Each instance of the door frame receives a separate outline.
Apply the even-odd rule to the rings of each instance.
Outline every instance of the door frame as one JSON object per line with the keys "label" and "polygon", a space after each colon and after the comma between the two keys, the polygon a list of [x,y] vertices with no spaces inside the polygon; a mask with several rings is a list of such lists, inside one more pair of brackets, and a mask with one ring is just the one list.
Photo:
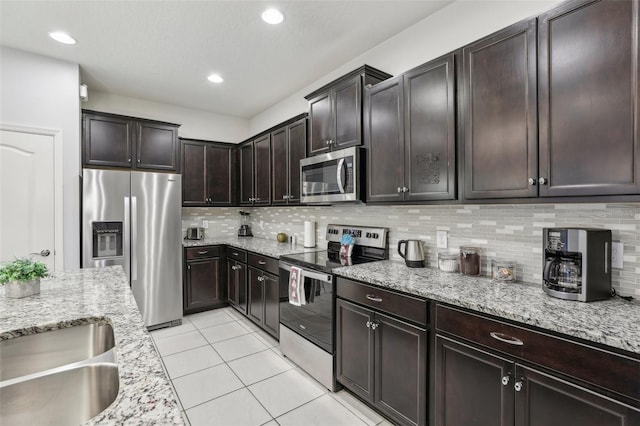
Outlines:
{"label": "door frame", "polygon": [[4,123],[0,122],[0,131],[7,131],[48,136],[53,137],[53,147],[54,191],[54,266],[56,271],[61,271],[64,269],[63,222],[63,133],[62,129],[55,129],[16,125]]}

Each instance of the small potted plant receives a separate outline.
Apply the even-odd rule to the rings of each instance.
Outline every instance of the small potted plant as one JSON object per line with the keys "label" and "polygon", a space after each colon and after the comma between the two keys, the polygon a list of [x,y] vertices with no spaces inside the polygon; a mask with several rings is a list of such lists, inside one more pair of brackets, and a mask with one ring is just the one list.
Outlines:
{"label": "small potted plant", "polygon": [[0,284],[4,285],[5,289],[5,296],[12,298],[21,298],[40,293],[40,278],[48,277],[48,271],[46,265],[40,262],[34,261],[28,258],[16,258],[13,262],[3,265],[0,269]]}

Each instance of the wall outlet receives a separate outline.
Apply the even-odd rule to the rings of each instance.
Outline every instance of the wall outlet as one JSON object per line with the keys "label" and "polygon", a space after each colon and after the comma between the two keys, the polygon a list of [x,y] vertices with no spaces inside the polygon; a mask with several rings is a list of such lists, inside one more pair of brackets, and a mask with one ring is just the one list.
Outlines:
{"label": "wall outlet", "polygon": [[204,229],[208,229],[209,223],[209,221],[205,219],[205,220],[202,221],[202,226]]}
{"label": "wall outlet", "polygon": [[440,248],[444,249],[448,248],[448,232],[439,230],[436,237],[437,241],[437,248]]}
{"label": "wall outlet", "polygon": [[623,247],[624,247],[623,243],[617,242],[613,242],[611,251],[612,253],[611,264],[612,262],[612,268],[623,269],[623,251],[624,253]]}

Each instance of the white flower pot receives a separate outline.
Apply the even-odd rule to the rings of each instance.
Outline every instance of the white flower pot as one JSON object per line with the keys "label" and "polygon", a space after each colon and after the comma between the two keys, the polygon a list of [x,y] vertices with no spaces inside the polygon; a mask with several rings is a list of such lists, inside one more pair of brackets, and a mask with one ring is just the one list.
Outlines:
{"label": "white flower pot", "polygon": [[34,295],[40,293],[40,278],[28,281],[12,281],[5,283],[5,296],[11,298],[22,298]]}

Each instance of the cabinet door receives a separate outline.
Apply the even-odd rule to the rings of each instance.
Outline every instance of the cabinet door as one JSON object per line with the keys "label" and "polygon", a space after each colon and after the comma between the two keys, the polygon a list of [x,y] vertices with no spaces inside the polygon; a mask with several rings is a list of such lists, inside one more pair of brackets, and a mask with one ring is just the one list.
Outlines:
{"label": "cabinet door", "polygon": [[367,146],[367,202],[403,201],[404,175],[404,139],[403,116],[403,82],[401,77],[388,80],[366,89],[364,102],[365,114],[365,142]]}
{"label": "cabinet door", "polygon": [[309,100],[309,129],[308,154],[313,155],[329,151],[329,147],[328,142],[335,138],[335,123],[332,109],[332,97],[329,91]]}
{"label": "cabinet door", "polygon": [[264,292],[264,316],[263,329],[277,339],[279,338],[279,306],[280,298],[279,277],[265,272],[263,276],[264,280],[263,282]]}
{"label": "cabinet door", "polygon": [[254,141],[255,169],[254,167],[255,180],[254,187],[255,205],[269,205],[271,201],[271,141],[270,134],[267,134]]}
{"label": "cabinet door", "polygon": [[240,199],[239,201],[240,205],[252,205],[254,196],[254,151],[253,142],[249,142],[240,147],[239,161],[240,165]]}
{"label": "cabinet door", "polygon": [[208,205],[217,206],[233,206],[233,197],[235,177],[235,157],[233,148],[228,146],[207,144],[206,149],[206,177],[207,185]]}
{"label": "cabinet door", "polygon": [[640,193],[640,145],[638,141],[638,124],[640,120],[638,76],[638,1],[599,1],[586,4],[571,2],[551,10],[539,18],[540,175],[545,180],[540,186],[540,196],[631,194]]}
{"label": "cabinet door", "polygon": [[404,424],[419,425],[427,425],[426,411],[427,399],[426,385],[427,381],[427,334],[425,330],[397,320],[382,314],[376,313],[374,323],[376,327],[374,331],[375,339],[375,390],[374,401],[375,405]]}
{"label": "cabinet door", "polygon": [[287,200],[288,204],[299,204],[301,196],[300,167],[300,161],[306,157],[307,135],[307,119],[303,118],[287,126],[288,154],[288,196]]}
{"label": "cabinet door", "polygon": [[227,260],[227,299],[232,305],[237,306],[238,304],[238,281],[237,266],[238,262],[231,260]]}
{"label": "cabinet door", "polygon": [[374,341],[370,326],[373,320],[373,312],[338,298],[336,305],[336,373],[338,381],[369,402],[373,402],[374,372],[373,368],[374,358]]}
{"label": "cabinet door", "polygon": [[218,257],[187,262],[187,277],[184,304],[184,309],[185,313],[191,313],[221,304],[224,301],[221,289],[220,274],[221,276],[221,259]]}
{"label": "cabinet door", "polygon": [[335,135],[332,149],[339,149],[362,144],[362,87],[361,78],[359,75],[354,78],[343,83],[335,87],[333,105],[334,110],[332,114],[335,121]]}
{"label": "cabinet door", "polygon": [[205,161],[205,144],[197,142],[189,142],[182,140],[182,202],[183,206],[204,206],[207,202],[206,180]]}
{"label": "cabinet door", "polygon": [[481,426],[490,425],[509,426],[514,424],[514,402],[513,373],[514,367],[511,361],[461,343],[436,335],[435,372],[435,421],[436,425],[459,426]]}
{"label": "cabinet door", "polygon": [[177,171],[178,167],[178,131],[177,126],[141,121],[137,123],[136,148],[136,159],[135,168],[144,169],[152,169],[166,171]]}
{"label": "cabinet door", "polygon": [[632,408],[576,385],[538,371],[518,365],[516,369],[516,379],[522,383],[519,392],[516,387],[516,426],[565,426],[569,425],[592,426],[612,426],[635,425],[640,424],[640,411]]}
{"label": "cabinet door", "polygon": [[404,196],[405,201],[456,199],[455,101],[455,79],[454,54],[449,54],[419,67],[404,74],[404,127],[404,182],[408,189]]}
{"label": "cabinet door", "polygon": [[[464,195],[466,199],[489,198],[537,197],[537,187],[529,184],[529,178],[535,179],[537,175],[536,52],[536,18],[513,25],[495,34],[463,48],[463,97],[461,102],[464,148]],[[572,81],[579,81],[571,76]]]}
{"label": "cabinet door", "polygon": [[134,123],[126,117],[116,117],[85,113],[83,116],[83,154],[84,164],[94,166],[124,167],[130,168],[132,164],[132,143],[134,136],[133,129]]}
{"label": "cabinet door", "polygon": [[278,205],[287,204],[288,188],[288,168],[287,131],[285,126],[271,133],[272,171],[272,205]]}
{"label": "cabinet door", "polygon": [[264,302],[263,283],[262,276],[263,272],[253,267],[248,267],[248,291],[247,314],[250,319],[262,327],[264,310]]}

